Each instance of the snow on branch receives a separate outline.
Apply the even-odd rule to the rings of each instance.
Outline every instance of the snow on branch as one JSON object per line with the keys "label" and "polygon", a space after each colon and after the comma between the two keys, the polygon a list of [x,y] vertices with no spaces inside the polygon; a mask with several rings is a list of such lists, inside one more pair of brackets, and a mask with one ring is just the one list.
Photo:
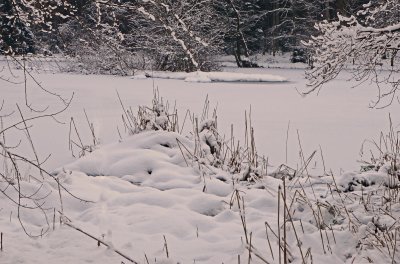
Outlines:
{"label": "snow on branch", "polygon": [[[173,12],[169,6],[165,4],[160,4],[166,9],[164,10],[168,13],[172,13],[173,16],[173,18],[174,16],[181,26],[183,30],[184,31],[188,33],[190,37],[203,46],[206,47],[209,45],[199,37],[195,36],[195,34],[190,30],[188,28],[185,22],[181,19],[179,15]],[[191,59],[193,64],[197,67],[198,67],[198,63],[195,61],[194,60],[193,56],[191,53],[187,55],[189,55]],[[185,45],[183,42],[181,43],[182,47],[187,45]],[[150,1],[154,4],[157,4],[153,1]],[[185,48],[183,49],[186,51],[187,51]],[[180,42],[182,41],[180,40],[179,40]]]}
{"label": "snow on branch", "polygon": [[[0,35],[0,52],[7,55],[19,55],[29,53],[34,53],[34,49],[32,43],[34,37],[32,31],[35,28],[42,33],[50,33],[54,31],[54,21],[60,22],[65,21],[75,14],[76,10],[74,6],[66,1],[58,0],[51,1],[43,0],[23,0],[21,1],[13,0],[1,1],[0,8],[0,25],[2,28],[2,32]],[[30,49],[26,47],[30,45]]]}
{"label": "snow on branch", "polygon": [[211,57],[220,49],[223,36],[217,26],[221,22],[216,19],[209,19],[213,11],[212,0],[206,0],[199,2],[193,1],[182,1],[176,2],[145,0],[133,2],[129,2],[98,0],[94,1],[99,5],[104,6],[104,8],[114,10],[120,14],[125,13],[129,13],[129,17],[121,18],[121,15],[118,19],[122,19],[121,23],[126,23],[126,20],[130,20],[135,25],[145,25],[134,31],[125,33],[127,42],[134,40],[132,44],[136,49],[141,45],[151,57],[155,68],[174,71],[179,70],[187,71],[208,70],[217,68],[217,64],[212,61]]}
{"label": "snow on branch", "polygon": [[[181,46],[184,51],[189,57],[190,58],[193,65],[198,69],[199,65],[199,64],[194,57],[194,56],[187,46],[184,41],[176,36],[177,35],[173,28],[172,27],[167,25],[160,17],[158,20],[161,22],[163,26],[175,42],[176,42]],[[144,9],[144,7],[140,7],[139,9],[138,7],[138,11],[146,16],[153,21],[157,21],[156,20],[155,16],[151,14]],[[153,2],[155,4],[152,0],[151,2]]]}
{"label": "snow on branch", "polygon": [[[333,22],[324,21],[316,25],[316,29],[320,32],[319,36],[312,37],[312,39],[304,44],[314,50],[314,68],[307,71],[306,75],[309,82],[309,89],[303,93],[308,94],[320,89],[323,84],[335,78],[344,68],[353,70],[353,78],[361,84],[365,81],[369,80],[375,82],[378,88],[378,99],[374,103],[373,107],[377,106],[381,99],[386,98],[385,105],[391,104],[396,97],[396,93],[400,84],[400,77],[394,73],[400,73],[398,50],[400,49],[400,24],[397,18],[399,12],[397,0],[395,1],[388,1],[383,5],[376,6],[366,5],[363,10],[357,13],[357,16],[345,17],[338,14],[338,20]],[[379,85],[385,82],[389,88],[385,90]]]}
{"label": "snow on branch", "polygon": [[151,14],[147,12],[144,8],[145,7],[139,7],[137,10],[141,13],[148,17],[150,20],[154,21],[156,20],[154,16],[154,15]]}

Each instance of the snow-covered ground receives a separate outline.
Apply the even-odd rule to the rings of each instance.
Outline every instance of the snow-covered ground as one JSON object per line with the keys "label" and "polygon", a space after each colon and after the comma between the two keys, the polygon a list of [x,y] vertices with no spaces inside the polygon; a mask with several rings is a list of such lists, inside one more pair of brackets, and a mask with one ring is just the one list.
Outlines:
{"label": "snow-covered ground", "polygon": [[[389,126],[388,115],[391,111],[394,127],[398,130],[400,106],[396,104],[382,110],[368,108],[368,104],[377,95],[372,83],[351,90],[347,72],[327,85],[319,94],[303,98],[296,92],[305,89],[304,71],[297,69],[265,69],[242,69],[240,73],[269,74],[285,77],[289,82],[255,83],[217,83],[184,82],[180,80],[87,75],[43,74],[36,75],[45,87],[66,97],[74,95],[72,105],[56,119],[66,123],[61,125],[50,118],[34,120],[30,131],[41,160],[52,153],[45,166],[54,173],[41,184],[27,173],[21,176],[31,181],[12,185],[2,181],[0,187],[9,197],[18,199],[12,186],[20,186],[26,196],[21,199],[29,205],[33,201],[28,197],[44,201],[48,219],[43,218],[42,211],[20,208],[20,216],[29,234],[40,234],[48,221],[49,232],[41,238],[29,239],[23,231],[17,217],[17,208],[2,194],[0,201],[0,224],[3,235],[3,250],[0,254],[0,263],[130,263],[127,259],[117,254],[116,250],[139,263],[230,263],[247,262],[250,247],[252,263],[279,263],[278,232],[284,232],[278,226],[278,186],[282,186],[281,175],[287,176],[287,203],[291,217],[286,217],[288,258],[295,263],[345,263],[397,263],[399,259],[394,240],[389,237],[397,234],[399,210],[396,193],[381,187],[398,185],[397,179],[387,176],[390,167],[384,164],[371,171],[362,174],[355,172],[341,173],[341,170],[360,170],[357,161],[363,140],[377,137]],[[212,161],[215,157],[207,144],[200,145],[204,155],[201,160],[187,153],[198,153],[199,147],[187,127],[182,134],[162,131],[147,131],[131,136],[126,136],[121,117],[123,113],[117,94],[117,89],[125,107],[132,106],[134,114],[139,105],[149,105],[155,88],[169,101],[170,111],[176,103],[181,126],[187,109],[201,116],[206,96],[210,101],[210,116],[214,105],[218,106],[218,131],[228,139],[234,123],[234,133],[244,142],[245,112],[251,110],[251,123],[254,128],[257,150],[269,160],[268,176],[258,168],[252,168],[249,179],[245,168],[238,172]],[[69,122],[73,116],[83,142],[90,145],[91,139],[83,110],[84,108],[102,145],[94,152],[76,161],[68,150]],[[24,86],[1,82],[1,97],[4,101],[3,114],[15,109],[15,102],[20,103],[25,117],[41,114],[24,108]],[[28,99],[36,109],[48,104],[50,113],[63,107],[57,99],[33,87],[28,87]],[[307,170],[293,179],[290,171],[279,173],[279,165],[285,163],[298,170],[314,149],[318,152]],[[17,145],[24,132],[6,133],[8,145]],[[62,190],[62,207],[59,201],[58,184],[52,177],[56,178],[65,189],[87,202],[81,201]],[[336,178],[321,175],[322,163],[320,147],[323,151],[326,172],[331,168]],[[4,127],[18,120],[18,114],[4,118]],[[86,232],[109,246],[97,245],[97,241],[78,231],[74,227]],[[32,155],[23,142],[18,149],[27,155]],[[279,222],[282,226],[284,208],[281,202]],[[203,143],[209,138],[206,133],[200,137]],[[238,72],[237,68],[225,68],[225,71]],[[299,156],[299,134],[300,140],[303,157]],[[386,239],[387,246],[377,243]],[[13,72],[21,77],[21,72]]]}
{"label": "snow-covered ground", "polygon": [[[362,144],[365,139],[377,139],[380,132],[388,127],[388,116],[391,112],[394,124],[399,124],[399,118],[396,114],[400,109],[399,103],[388,108],[379,110],[369,108],[369,104],[376,96],[376,87],[372,84],[365,84],[361,87],[351,88],[355,84],[347,81],[349,75],[345,73],[322,89],[319,94],[313,94],[303,99],[296,90],[305,89],[304,71],[296,69],[247,69],[240,72],[253,73],[266,73],[285,77],[290,81],[283,83],[194,83],[168,79],[133,79],[129,77],[58,74],[41,74],[37,77],[46,87],[68,97],[74,92],[74,99],[68,110],[59,118],[65,125],[58,124],[49,119],[38,121],[32,129],[35,141],[42,157],[52,154],[45,166],[52,169],[72,160],[68,150],[69,118],[74,117],[84,141],[90,141],[90,134],[83,111],[85,109],[91,122],[93,122],[97,135],[103,143],[110,143],[119,139],[117,128],[123,130],[121,117],[122,111],[116,92],[118,90],[125,106],[131,106],[135,109],[140,105],[148,105],[153,97],[153,88],[158,88],[161,96],[170,101],[171,109],[176,102],[182,123],[187,109],[201,114],[207,94],[210,101],[210,107],[218,106],[219,130],[228,136],[233,123],[235,135],[240,136],[244,135],[244,121],[245,111],[249,112],[250,106],[258,151],[268,157],[271,163],[276,166],[286,161],[286,132],[290,121],[288,145],[288,164],[294,167],[299,162],[297,129],[305,152],[308,155],[322,147],[327,169],[332,169],[337,175],[342,170],[359,169],[357,162]],[[19,101],[23,106],[23,85],[15,85],[2,82],[1,99],[5,99],[5,109],[14,107],[14,102]],[[31,91],[29,100],[33,100],[34,105],[40,105],[45,99],[50,106],[61,107],[57,99],[46,96],[36,88]],[[4,123],[10,123],[14,120],[5,118]],[[227,68],[226,71],[239,71],[235,68]],[[55,135],[49,141],[48,134]]]}
{"label": "snow-covered ground", "polygon": [[[396,250],[399,209],[399,204],[388,201],[382,201],[382,197],[395,197],[384,193],[383,184],[388,184],[387,165],[377,172],[345,174],[335,179],[331,176],[315,177],[299,174],[293,178],[290,171],[278,170],[267,175],[256,169],[252,171],[262,177],[244,179],[246,170],[239,173],[227,171],[225,166],[213,166],[210,161],[214,158],[205,140],[198,146],[204,155],[203,160],[191,157],[195,152],[195,141],[176,133],[163,131],[145,131],[115,143],[104,146],[77,161],[57,169],[53,174],[57,181],[49,177],[42,184],[33,180],[21,183],[18,189],[30,198],[22,198],[24,203],[31,205],[31,199],[39,199],[47,210],[49,219],[45,219],[41,211],[23,208],[18,209],[27,234],[40,236],[35,239],[28,238],[21,228],[14,206],[3,195],[0,200],[1,207],[0,222],[3,234],[3,250],[0,254],[1,263],[131,263],[230,263],[247,262],[250,257],[252,263],[278,263],[279,258],[284,258],[285,247],[290,263],[389,263],[400,258]],[[17,199],[16,192],[4,181],[0,186],[9,197]],[[286,177],[286,208],[278,198],[283,190],[281,176]],[[73,197],[62,189],[62,204],[58,195],[58,183],[77,197]],[[281,237],[282,248],[280,253],[278,237]],[[379,243],[386,238],[388,245]],[[209,132],[201,131],[201,138]],[[284,218],[284,207],[288,213]],[[392,183],[398,185],[396,178]],[[288,220],[284,226],[283,219]]]}
{"label": "snow-covered ground", "polygon": [[[300,69],[304,70],[308,67],[307,64],[301,63],[291,63],[291,57],[292,53],[288,52],[289,53],[283,53],[279,52],[274,56],[271,54],[258,54],[251,56],[250,60],[257,63],[259,66],[270,69]],[[237,67],[237,65],[234,57],[230,56],[222,56],[217,59],[223,66],[228,67]]]}

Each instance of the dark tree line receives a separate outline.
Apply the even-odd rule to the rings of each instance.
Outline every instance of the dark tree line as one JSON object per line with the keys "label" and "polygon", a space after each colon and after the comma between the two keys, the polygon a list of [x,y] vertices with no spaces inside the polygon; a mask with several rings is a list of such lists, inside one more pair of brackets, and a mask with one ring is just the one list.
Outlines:
{"label": "dark tree line", "polygon": [[91,64],[116,73],[124,73],[125,69],[147,67],[162,70],[182,70],[189,71],[214,69],[216,65],[213,59],[217,54],[233,54],[239,67],[252,67],[257,66],[248,59],[254,53],[269,53],[274,54],[279,51],[288,52],[298,49],[304,49],[301,43],[317,32],[313,25],[324,20],[330,21],[337,19],[338,14],[351,15],[361,8],[365,0],[246,0],[152,0],[148,1],[130,0],[24,0],[3,0],[0,4],[0,54],[60,53],[81,59],[83,63],[92,60]]}

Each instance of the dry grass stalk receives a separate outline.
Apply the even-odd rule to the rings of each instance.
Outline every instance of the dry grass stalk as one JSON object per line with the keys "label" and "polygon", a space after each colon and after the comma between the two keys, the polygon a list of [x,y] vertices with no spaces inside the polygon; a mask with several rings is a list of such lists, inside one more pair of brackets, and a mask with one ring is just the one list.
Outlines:
{"label": "dry grass stalk", "polygon": [[166,254],[167,258],[169,258],[169,254],[167,241],[165,235],[163,235],[164,241],[164,245],[163,249],[165,249]]}
{"label": "dry grass stalk", "polygon": [[99,239],[85,231],[80,228],[73,225],[70,221],[66,220],[64,216],[60,213],[62,217],[63,219],[64,217],[63,224],[64,224],[77,231],[95,240],[99,243],[105,246],[119,255],[129,261],[135,264],[139,264],[140,263],[136,261],[130,257],[120,251],[116,249],[112,246],[103,240]]}

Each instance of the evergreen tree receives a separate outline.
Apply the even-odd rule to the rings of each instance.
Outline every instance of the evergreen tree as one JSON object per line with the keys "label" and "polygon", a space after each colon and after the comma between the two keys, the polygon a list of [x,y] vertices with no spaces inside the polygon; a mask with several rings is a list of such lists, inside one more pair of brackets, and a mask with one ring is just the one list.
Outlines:
{"label": "evergreen tree", "polygon": [[19,14],[17,8],[18,2],[11,0],[2,0],[2,3],[0,3],[0,53],[9,55],[14,54],[18,54],[35,53],[34,36],[29,26],[20,19]]}
{"label": "evergreen tree", "polygon": [[[57,26],[65,22],[70,16],[74,14],[74,9],[72,5],[66,1],[60,0],[3,0],[0,4],[0,53],[8,55],[17,55],[31,53],[36,53],[41,43],[47,39],[42,37],[46,34],[53,34]],[[37,39],[39,36],[41,39]]]}

